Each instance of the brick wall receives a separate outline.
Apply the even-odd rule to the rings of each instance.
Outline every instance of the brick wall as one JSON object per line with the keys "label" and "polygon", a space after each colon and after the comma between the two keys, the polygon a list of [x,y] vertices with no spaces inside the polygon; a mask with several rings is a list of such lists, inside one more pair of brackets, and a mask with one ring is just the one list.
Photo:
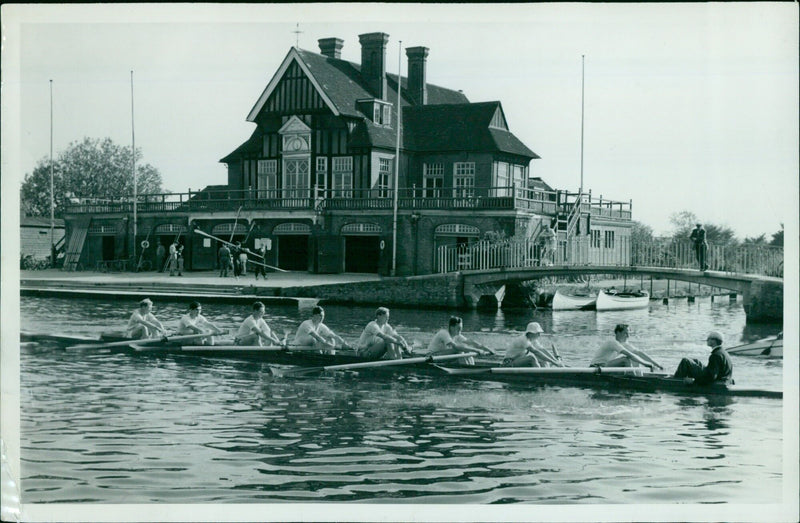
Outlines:
{"label": "brick wall", "polygon": [[283,288],[280,293],[285,296],[318,298],[324,303],[395,306],[403,307],[460,308],[465,306],[462,293],[463,287],[463,278],[455,273],[446,275],[435,275],[404,278],[388,278],[376,281],[316,286],[317,287],[297,287]]}
{"label": "brick wall", "polygon": [[[44,259],[50,257],[51,240],[49,228],[35,227],[21,227],[20,248],[20,254],[23,256],[32,256],[36,259]],[[57,244],[64,235],[64,227],[57,227],[54,229],[53,242]]]}

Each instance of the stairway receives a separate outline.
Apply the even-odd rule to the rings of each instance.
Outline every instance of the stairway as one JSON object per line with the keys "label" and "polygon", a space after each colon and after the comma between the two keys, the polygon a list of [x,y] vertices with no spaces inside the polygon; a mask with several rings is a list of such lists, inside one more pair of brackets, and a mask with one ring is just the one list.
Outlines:
{"label": "stairway", "polygon": [[77,269],[91,222],[91,216],[87,217],[81,217],[73,222],[73,227],[69,238],[69,242],[67,247],[64,261],[63,270],[68,271],[75,271]]}

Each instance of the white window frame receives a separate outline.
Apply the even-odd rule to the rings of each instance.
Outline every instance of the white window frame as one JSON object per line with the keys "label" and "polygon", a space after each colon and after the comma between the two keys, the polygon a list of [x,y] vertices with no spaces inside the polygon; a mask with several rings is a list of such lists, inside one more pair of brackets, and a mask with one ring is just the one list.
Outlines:
{"label": "white window frame", "polygon": [[327,197],[327,184],[328,162],[328,158],[320,156],[316,158],[316,184],[315,186],[317,190],[315,196],[323,197]]}
{"label": "white window frame", "polygon": [[457,198],[474,198],[475,169],[475,162],[455,162],[453,168],[454,196]]}
{"label": "white window frame", "polygon": [[387,198],[391,196],[390,191],[392,187],[393,161],[391,158],[378,157],[378,162],[379,166],[378,171],[378,175],[376,187],[377,191],[377,197],[382,198]]}
{"label": "white window frame", "polygon": [[[283,177],[283,199],[305,198],[309,198],[310,186],[310,158],[306,156],[294,158],[290,157],[284,158],[283,163],[284,168]],[[298,171],[293,173],[291,167],[289,166],[294,164],[306,166],[305,172]]]}
{"label": "white window frame", "polygon": [[277,190],[277,159],[270,159],[266,160],[258,160],[257,169],[257,182],[258,198],[273,198],[277,197],[276,188]]}
{"label": "white window frame", "polygon": [[438,163],[423,163],[423,197],[440,198],[442,192],[444,177],[444,163],[436,162]]}
{"label": "white window frame", "polygon": [[332,188],[334,197],[353,198],[353,160],[352,156],[340,156],[332,158]]}
{"label": "white window frame", "polygon": [[511,191],[510,186],[511,186],[509,172],[509,164],[506,162],[494,162],[494,184],[496,196],[509,196]]}

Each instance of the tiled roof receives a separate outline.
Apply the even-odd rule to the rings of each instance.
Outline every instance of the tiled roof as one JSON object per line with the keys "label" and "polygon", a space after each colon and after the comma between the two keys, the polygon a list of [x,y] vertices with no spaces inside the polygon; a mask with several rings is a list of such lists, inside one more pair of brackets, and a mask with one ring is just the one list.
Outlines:
{"label": "tiled roof", "polygon": [[408,135],[404,144],[407,149],[423,152],[470,151],[499,151],[531,158],[540,158],[511,133],[504,130],[489,127],[492,118],[500,105],[499,101],[481,103],[429,105],[404,108],[404,126]]}
{"label": "tiled roof", "polygon": [[[20,216],[20,227],[44,227],[49,228],[51,224],[49,217],[27,216]],[[53,221],[55,228],[64,228],[64,220],[56,217]]]}
{"label": "tiled roof", "polygon": [[256,128],[248,140],[242,144],[219,161],[223,163],[229,163],[238,160],[243,155],[258,153],[262,147],[262,133]]}

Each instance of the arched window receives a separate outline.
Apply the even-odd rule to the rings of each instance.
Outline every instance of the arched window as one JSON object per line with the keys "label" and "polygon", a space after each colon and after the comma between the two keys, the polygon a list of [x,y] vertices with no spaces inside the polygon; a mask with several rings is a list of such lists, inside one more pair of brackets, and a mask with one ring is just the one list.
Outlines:
{"label": "arched window", "polygon": [[474,237],[477,238],[480,236],[480,231],[478,227],[464,224],[443,224],[436,227],[434,234],[436,236]]}
{"label": "arched window", "polygon": [[342,227],[341,232],[342,235],[361,235],[370,236],[379,235],[382,230],[378,224],[372,223],[351,223]]}
{"label": "arched window", "polygon": [[235,231],[234,228],[234,223],[222,223],[214,226],[212,230],[212,235],[217,236],[224,234],[231,234],[232,232],[235,234],[247,234],[248,230],[244,224],[240,223],[235,223]]}
{"label": "arched window", "polygon": [[311,228],[308,224],[293,222],[288,222],[286,223],[281,223],[274,228],[272,232],[273,235],[311,235]]}

